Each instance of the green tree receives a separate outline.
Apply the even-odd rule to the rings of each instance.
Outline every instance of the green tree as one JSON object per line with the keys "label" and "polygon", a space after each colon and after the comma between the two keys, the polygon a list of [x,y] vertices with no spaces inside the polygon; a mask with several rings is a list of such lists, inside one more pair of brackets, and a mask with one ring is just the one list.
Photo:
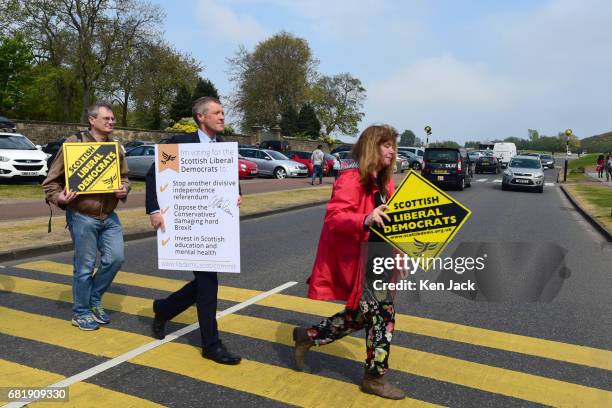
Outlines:
{"label": "green tree", "polygon": [[302,105],[299,113],[297,125],[298,131],[305,134],[309,137],[314,140],[318,139],[320,135],[321,125],[317,118],[316,113],[314,109],[311,104],[307,103]]}
{"label": "green tree", "polygon": [[169,115],[172,120],[176,122],[186,117],[190,117],[192,114],[192,96],[188,89],[186,85],[180,85],[173,101],[170,108]]}
{"label": "green tree", "polygon": [[479,147],[480,142],[478,141],[467,141],[464,143],[464,147],[467,148],[471,148],[478,149]]}
{"label": "green tree", "polygon": [[[86,108],[96,96],[95,92],[116,55],[121,55],[124,49],[132,44],[135,38],[154,34],[155,25],[161,22],[161,8],[139,0],[24,0],[19,2],[18,18],[14,25],[30,35],[38,59],[49,61],[54,68],[70,68],[79,82],[81,101],[81,120],[86,121]],[[70,93],[71,85],[59,82],[55,85],[64,105],[64,111],[68,113],[71,102],[75,95]]]}
{"label": "green tree", "polygon": [[192,102],[201,97],[209,96],[215,98],[220,99],[217,89],[213,83],[208,79],[206,79],[199,77],[195,88],[192,95]]}
{"label": "green tree", "polygon": [[33,60],[31,45],[26,42],[23,33],[17,33],[11,37],[0,37],[0,113],[6,114],[10,111],[14,111],[17,108],[23,97],[23,88],[26,83],[30,81],[30,77]]}
{"label": "green tree", "polygon": [[299,131],[298,123],[299,119],[299,115],[297,111],[293,106],[288,106],[283,112],[281,116],[280,126],[283,135],[291,136]]}
{"label": "green tree", "polygon": [[[566,150],[575,151],[580,147],[580,141],[576,135],[572,134],[568,136],[563,132],[559,132],[557,137],[559,145],[559,150],[565,152]],[[567,150],[566,148],[567,145]]]}
{"label": "green tree", "polygon": [[163,129],[168,125],[171,106],[180,88],[196,82],[201,67],[190,55],[179,53],[164,41],[153,44],[148,44],[146,50],[142,54],[142,58],[138,63],[140,75],[136,78],[134,92],[135,110],[134,114],[136,126],[155,129]]}
{"label": "green tree", "polygon": [[248,129],[253,125],[259,125],[269,128],[277,124],[277,117],[290,106],[300,106],[307,101],[309,86],[316,74],[317,63],[306,40],[285,32],[281,32],[257,44],[252,53],[245,48],[241,46],[234,57],[226,59],[229,65],[230,80],[234,83],[235,88],[231,98],[231,103],[241,117],[241,124],[243,129]]}
{"label": "green tree", "polygon": [[348,73],[344,73],[332,76],[321,76],[314,85],[311,92],[312,102],[318,118],[321,123],[323,135],[330,135],[336,131],[346,134],[355,134],[358,130],[358,125],[364,115],[360,110],[363,106],[366,92],[359,79],[353,77]]}
{"label": "green tree", "polygon": [[416,136],[412,130],[408,129],[407,128],[400,136],[399,146],[415,146],[416,138]]}

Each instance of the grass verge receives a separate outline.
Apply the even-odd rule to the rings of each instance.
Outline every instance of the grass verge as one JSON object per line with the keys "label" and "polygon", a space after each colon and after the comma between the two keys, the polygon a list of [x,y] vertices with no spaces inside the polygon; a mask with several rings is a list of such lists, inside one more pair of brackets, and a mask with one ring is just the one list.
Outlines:
{"label": "grass verge", "polygon": [[588,212],[592,217],[596,219],[612,233],[612,188],[606,186],[598,182],[584,182],[564,185],[565,187],[584,210]]}
{"label": "grass verge", "polygon": [[[0,203],[4,203],[27,200],[44,200],[44,195],[40,184],[32,182],[34,183],[6,183],[0,184]],[[133,192],[141,192],[145,191],[145,185],[144,181],[135,181],[131,180],[130,182]]]}
{"label": "grass verge", "polygon": [[[63,212],[59,214],[55,214],[52,220],[52,232],[47,234],[48,216],[25,220],[0,222],[3,238],[0,242],[0,252],[37,247],[70,242],[69,232],[65,228],[66,224]],[[243,197],[240,214],[244,216],[262,212],[293,207],[300,205],[325,202],[329,199],[331,192],[331,186],[326,187],[302,189],[278,192],[255,194]],[[149,220],[143,208],[118,210],[125,234],[130,233],[152,231]]]}

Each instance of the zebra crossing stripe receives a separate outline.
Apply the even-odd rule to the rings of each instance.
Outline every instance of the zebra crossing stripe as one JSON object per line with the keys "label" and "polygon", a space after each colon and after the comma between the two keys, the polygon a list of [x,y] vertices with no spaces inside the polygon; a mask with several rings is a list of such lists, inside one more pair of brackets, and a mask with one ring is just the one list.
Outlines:
{"label": "zebra crossing stripe", "polygon": [[[298,406],[342,406],[346,404],[346,396],[351,394],[351,402],[357,406],[384,406],[437,407],[438,405],[410,398],[400,401],[385,401],[376,396],[360,393],[356,385],[326,377],[300,372],[287,368],[245,359],[238,366],[229,366],[215,363],[200,356],[200,349],[188,344],[169,342],[129,360],[130,363],[144,366],[181,375],[205,382]],[[122,342],[129,344],[146,344],[150,337],[106,327],[94,332],[85,332],[71,327],[69,337],[66,333],[69,323],[63,320],[0,307],[0,332],[16,337],[22,338],[94,355],[102,354],[108,357],[115,357],[108,349],[118,350]],[[129,351],[129,347],[123,346],[124,352]],[[118,405],[122,406],[139,406],[137,405]]]}
{"label": "zebra crossing stripe", "polygon": [[[69,386],[68,395],[69,400],[65,402],[53,401],[45,401],[46,404],[61,406],[69,405],[74,407],[83,406],[91,406],[93,400],[98,406],[111,407],[141,407],[145,408],[164,407],[154,402],[93,384],[82,382]],[[3,388],[8,388],[12,385],[16,388],[45,387],[50,383],[59,381],[64,378],[62,375],[16,363],[0,359],[0,372],[3,378],[2,385]],[[4,407],[14,407],[19,406],[19,403],[9,403]]]}
{"label": "zebra crossing stripe", "polygon": [[[602,406],[598,402],[612,401],[612,393],[594,388],[444,356],[405,348],[400,346],[394,346],[393,350],[395,363],[400,362],[393,368],[412,374],[473,388],[549,405]],[[219,321],[220,329],[239,335],[287,345],[291,345],[290,333],[293,326],[255,317],[232,315]],[[106,329],[100,333],[86,333],[97,338],[88,338],[89,343],[99,345],[99,350],[109,357],[120,355],[131,349],[133,344],[142,343],[143,336],[115,330]],[[13,292],[45,297],[51,300],[71,301],[69,286],[20,278],[11,277]],[[110,310],[119,310],[125,313],[151,317],[152,313],[149,307],[151,300],[107,293],[104,306]],[[349,338],[337,343],[313,350],[339,357],[361,362],[363,345],[359,339]],[[8,320],[0,322],[0,332],[23,337],[24,333],[15,334],[16,326],[26,330],[33,325],[16,312],[0,307],[0,313]],[[73,337],[64,335],[61,320],[55,319],[58,323],[48,331],[58,331],[60,346],[80,350],[87,345],[80,345],[83,341],[79,332]],[[195,320],[195,310],[190,313],[182,313],[175,321],[186,322],[186,315]],[[50,324],[38,321],[33,326],[50,328]],[[38,320],[51,319],[33,314]],[[193,330],[193,325],[182,329],[186,331]],[[31,335],[45,337],[39,333],[33,331]],[[302,312],[296,303],[293,310]],[[155,341],[150,343],[160,344],[165,341]],[[144,356],[145,361],[156,361]],[[0,284],[9,285],[9,283],[0,280]]]}
{"label": "zebra crossing stripe", "polygon": [[[492,330],[396,313],[395,330],[448,340],[471,344],[577,364],[608,370],[612,370],[612,351],[605,350]],[[338,312],[338,305],[330,302],[318,301],[296,296],[279,293],[260,300],[257,305],[278,309],[291,311],[296,310],[302,313],[318,316],[329,316]],[[129,285],[167,291],[175,291],[187,282],[180,280],[163,278],[121,271],[117,275],[114,282]],[[46,261],[38,261],[16,266],[20,268],[51,272],[72,277],[72,265]],[[242,302],[261,293],[255,290],[224,286],[219,286],[219,299],[235,302]],[[197,319],[195,309],[190,308],[174,320],[182,323],[189,324]],[[123,312],[137,314],[141,305],[135,305],[134,310],[126,309],[129,305],[123,305]],[[39,282],[37,293],[45,293],[44,287],[52,284]],[[115,301],[116,294],[106,293],[105,302]],[[14,285],[18,292],[20,286],[15,284],[14,278],[7,278],[14,280],[6,285]],[[116,300],[120,306],[120,297]],[[150,312],[150,306],[146,306]]]}

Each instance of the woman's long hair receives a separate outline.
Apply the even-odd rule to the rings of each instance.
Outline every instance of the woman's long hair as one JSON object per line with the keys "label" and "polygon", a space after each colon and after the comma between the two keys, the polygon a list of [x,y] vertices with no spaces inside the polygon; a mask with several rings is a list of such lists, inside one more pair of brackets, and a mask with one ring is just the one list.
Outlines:
{"label": "woman's long hair", "polygon": [[[379,146],[388,141],[392,141],[394,150],[396,150],[396,143],[398,135],[397,131],[393,127],[386,125],[374,125],[365,129],[361,134],[358,141],[353,147],[351,152],[352,158],[359,163],[359,168],[361,183],[366,191],[371,191],[374,186],[374,180],[372,176],[379,164],[380,159]],[[393,175],[396,164],[396,153],[394,153],[393,159],[390,165],[380,170],[377,175],[380,185],[381,192],[386,196],[388,194],[387,185]]]}

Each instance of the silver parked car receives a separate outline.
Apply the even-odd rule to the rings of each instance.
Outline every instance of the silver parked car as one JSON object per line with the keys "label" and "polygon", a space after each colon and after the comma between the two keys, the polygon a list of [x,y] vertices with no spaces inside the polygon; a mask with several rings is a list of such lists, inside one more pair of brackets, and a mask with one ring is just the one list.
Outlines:
{"label": "silver parked car", "polygon": [[242,148],[238,152],[246,159],[256,163],[258,167],[260,175],[273,176],[279,179],[283,179],[287,177],[304,177],[308,176],[308,169],[305,165],[289,159],[281,153],[274,150],[264,149]]}
{"label": "silver parked car", "polygon": [[152,144],[147,144],[129,149],[126,153],[126,158],[128,166],[128,177],[141,178],[145,177],[149,169],[155,160],[155,146]]}
{"label": "silver parked car", "polygon": [[506,190],[512,187],[519,187],[531,189],[535,189],[537,192],[542,193],[544,186],[544,171],[539,157],[523,155],[524,156],[514,156],[510,161],[507,168],[503,173],[502,186],[502,190]]}

